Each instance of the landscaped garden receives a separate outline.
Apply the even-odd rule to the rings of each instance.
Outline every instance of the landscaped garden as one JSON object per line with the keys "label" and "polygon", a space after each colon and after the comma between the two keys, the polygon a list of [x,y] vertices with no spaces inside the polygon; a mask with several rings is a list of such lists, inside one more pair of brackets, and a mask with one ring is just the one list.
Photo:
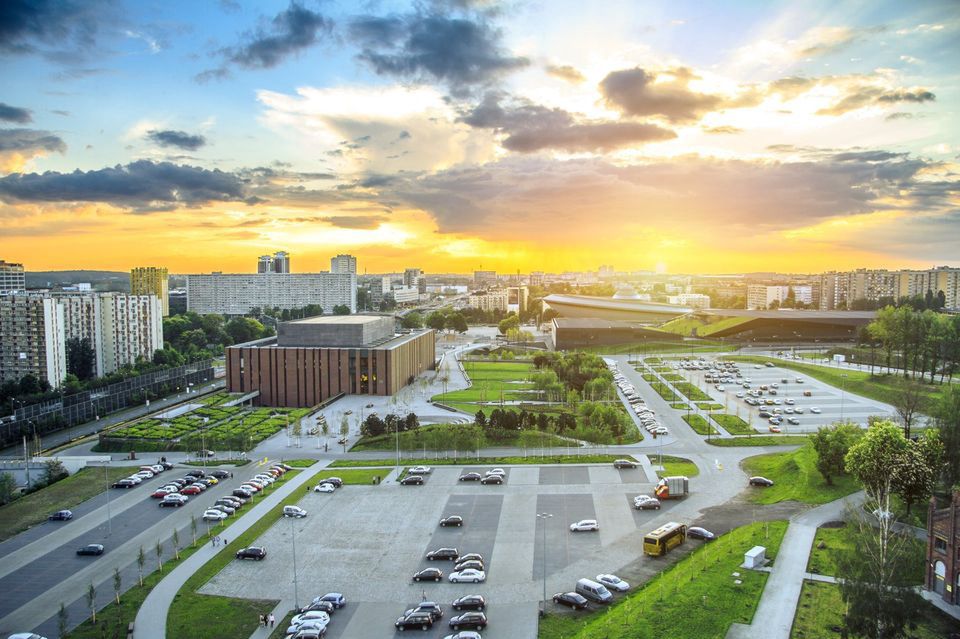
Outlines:
{"label": "landscaped garden", "polygon": [[738,416],[726,414],[714,414],[710,417],[715,421],[729,433],[733,435],[749,435],[757,433],[747,422]]}
{"label": "landscaped garden", "polygon": [[718,432],[715,427],[708,423],[706,419],[703,416],[695,414],[688,415],[682,415],[683,420],[696,432],[701,435],[716,435]]}

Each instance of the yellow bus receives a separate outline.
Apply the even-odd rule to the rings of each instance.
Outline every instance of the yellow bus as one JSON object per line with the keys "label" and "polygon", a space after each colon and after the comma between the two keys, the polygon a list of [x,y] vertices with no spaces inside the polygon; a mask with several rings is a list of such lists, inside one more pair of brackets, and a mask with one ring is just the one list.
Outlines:
{"label": "yellow bus", "polygon": [[643,544],[643,550],[645,554],[652,556],[661,556],[673,548],[683,543],[686,537],[687,526],[674,522],[670,522],[649,533],[644,537]]}

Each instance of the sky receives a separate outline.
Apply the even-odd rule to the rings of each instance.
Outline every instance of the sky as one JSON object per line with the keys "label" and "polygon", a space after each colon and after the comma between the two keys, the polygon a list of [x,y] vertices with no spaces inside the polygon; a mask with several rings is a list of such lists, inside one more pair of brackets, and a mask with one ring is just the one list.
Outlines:
{"label": "sky", "polygon": [[541,0],[424,0],[415,2],[16,0],[0,6],[0,259],[24,263],[28,271],[166,266],[172,273],[254,272],[257,256],[286,249],[294,272],[328,270],[331,255],[353,253],[363,274],[418,267],[430,272],[595,270],[602,264],[630,272],[664,266],[671,272],[816,272],[857,268],[922,268],[960,264],[960,12],[956,1],[669,2]]}

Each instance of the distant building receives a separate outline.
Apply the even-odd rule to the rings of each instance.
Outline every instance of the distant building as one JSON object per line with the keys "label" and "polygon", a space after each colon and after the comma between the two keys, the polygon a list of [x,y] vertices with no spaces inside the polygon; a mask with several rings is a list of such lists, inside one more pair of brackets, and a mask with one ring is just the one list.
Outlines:
{"label": "distant building", "polygon": [[480,288],[482,288],[492,284],[496,284],[498,280],[496,271],[486,270],[479,270],[474,272],[474,285]]}
{"label": "distant building", "polygon": [[253,403],[264,406],[311,407],[339,394],[393,395],[423,372],[435,366],[435,332],[429,329],[396,335],[393,317],[354,315],[316,317],[279,324],[277,336],[229,347],[226,353],[226,383],[228,392],[259,392]]}
{"label": "distant building", "polygon": [[162,316],[169,316],[168,285],[168,272],[166,268],[154,267],[138,267],[131,270],[130,281],[130,291],[132,295],[154,295],[160,300],[162,309]]}
{"label": "distant building", "polygon": [[688,307],[694,309],[705,309],[710,308],[711,302],[711,298],[707,295],[691,293],[682,293],[668,298],[669,303]]}
{"label": "distant building", "polygon": [[417,287],[409,286],[395,286],[386,294],[393,297],[394,301],[398,304],[403,304],[416,303],[419,299],[419,290]]}
{"label": "distant building", "polygon": [[509,299],[509,295],[506,289],[497,289],[488,291],[471,293],[467,298],[466,303],[467,307],[481,310],[487,312],[493,312],[500,311],[504,313],[508,312]]}
{"label": "distant building", "polygon": [[0,381],[17,381],[29,374],[46,381],[55,388],[61,385],[66,375],[66,362],[64,328],[64,309],[58,300],[48,295],[19,293],[0,296]]}
{"label": "distant building", "polygon": [[792,290],[796,302],[801,302],[806,305],[813,304],[813,291],[811,286],[807,285],[794,286],[780,285],[773,286],[765,285],[748,285],[747,290],[747,310],[764,310],[770,308],[775,301],[777,306],[782,306],[783,302],[787,300]]}
{"label": "distant building", "polygon": [[423,275],[423,271],[418,268],[409,268],[404,270],[403,279],[403,285],[406,287],[412,287],[417,289],[421,293],[426,292],[426,280]]}
{"label": "distant building", "polygon": [[16,263],[10,263],[0,260],[0,294],[22,292],[26,290],[25,281],[24,268],[22,264]]}
{"label": "distant building", "polygon": [[278,251],[272,256],[266,255],[258,257],[258,267],[257,271],[259,274],[270,273],[290,273],[290,258],[288,253],[283,251]]}
{"label": "distant building", "polygon": [[354,256],[346,254],[339,254],[331,258],[330,262],[331,262],[330,272],[340,274],[357,274],[357,258]]}
{"label": "distant building", "polygon": [[315,273],[296,273],[230,274],[215,272],[211,274],[186,275],[187,309],[200,314],[245,315],[255,308],[269,308],[292,309],[314,304],[320,305],[327,314],[337,305],[347,306],[352,313],[356,313],[356,274]]}
{"label": "distant building", "polygon": [[925,589],[939,596],[947,603],[953,605],[960,605],[960,491],[954,491],[950,505],[942,509],[937,508],[935,499],[930,500],[927,522],[927,544],[924,585]]}
{"label": "distant building", "polygon": [[258,264],[257,273],[261,274],[274,272],[273,268],[273,257],[270,255],[263,255],[258,258]]}
{"label": "distant building", "polygon": [[910,270],[890,271],[883,269],[860,269],[844,272],[829,272],[821,274],[818,279],[820,291],[819,306],[821,310],[830,310],[847,307],[857,300],[876,302],[886,299],[898,300],[903,297],[925,296],[929,290],[935,297],[941,290],[944,294],[945,308],[949,310],[960,310],[960,268],[943,266],[927,270]]}
{"label": "distant building", "polygon": [[507,306],[508,312],[513,312],[518,313],[527,311],[529,299],[529,290],[527,286],[511,286],[506,289],[508,297]]}
{"label": "distant building", "polygon": [[529,276],[529,284],[532,286],[542,286],[545,282],[545,273],[542,271],[532,271]]}

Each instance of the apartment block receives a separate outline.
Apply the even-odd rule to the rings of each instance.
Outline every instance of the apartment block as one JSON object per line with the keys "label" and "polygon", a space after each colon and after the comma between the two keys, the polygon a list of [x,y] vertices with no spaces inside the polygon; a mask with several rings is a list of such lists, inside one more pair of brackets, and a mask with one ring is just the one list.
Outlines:
{"label": "apartment block", "polygon": [[169,293],[168,272],[167,268],[153,267],[139,267],[131,270],[130,281],[130,291],[132,295],[154,295],[160,300],[162,309],[162,317],[169,316],[169,304],[168,297]]}
{"label": "apartment block", "polygon": [[295,273],[229,274],[215,272],[211,274],[186,275],[187,309],[200,314],[245,315],[255,308],[275,308],[286,309],[301,308],[309,304],[316,304],[322,307],[325,313],[330,313],[336,305],[346,305],[352,313],[356,312],[356,275],[337,273]]}
{"label": "apartment block", "polygon": [[346,254],[339,254],[331,258],[330,273],[348,274],[357,274],[357,258],[354,256]]}
{"label": "apartment block", "polygon": [[862,269],[846,272],[828,272],[819,276],[821,294],[819,306],[821,310],[844,308],[855,300],[863,299],[875,302],[885,298],[896,300],[903,297],[925,296],[928,290],[935,295],[941,290],[945,294],[945,308],[952,310],[960,310],[960,268],[938,267],[930,270],[909,270],[891,271],[880,269]]}
{"label": "apartment block", "polygon": [[747,309],[756,309],[763,310],[769,308],[775,301],[780,306],[788,297],[792,289],[795,301],[808,305],[813,303],[813,287],[809,285],[788,286],[784,285],[748,285],[747,290]]}
{"label": "apartment block", "polygon": [[474,272],[474,285],[478,287],[482,287],[497,283],[498,280],[496,271],[488,270],[479,270]]}
{"label": "apartment block", "polygon": [[279,251],[271,255],[266,255],[258,257],[258,273],[290,273],[290,257],[288,253],[283,251]]}
{"label": "apartment block", "polygon": [[705,309],[710,308],[711,302],[711,298],[707,295],[691,293],[681,293],[675,296],[670,296],[668,300],[670,304],[678,305],[696,309]]}
{"label": "apartment block", "polygon": [[19,263],[10,263],[0,260],[0,294],[12,293],[25,291],[25,278],[23,265]]}
{"label": "apartment block", "polygon": [[53,387],[59,387],[66,375],[66,362],[64,328],[64,308],[57,300],[49,296],[22,293],[0,296],[0,381],[17,381],[29,374],[46,381]]}
{"label": "apartment block", "polygon": [[466,304],[468,308],[473,308],[488,312],[497,311],[508,312],[509,296],[507,289],[499,289],[482,292],[477,292],[468,296]]}

